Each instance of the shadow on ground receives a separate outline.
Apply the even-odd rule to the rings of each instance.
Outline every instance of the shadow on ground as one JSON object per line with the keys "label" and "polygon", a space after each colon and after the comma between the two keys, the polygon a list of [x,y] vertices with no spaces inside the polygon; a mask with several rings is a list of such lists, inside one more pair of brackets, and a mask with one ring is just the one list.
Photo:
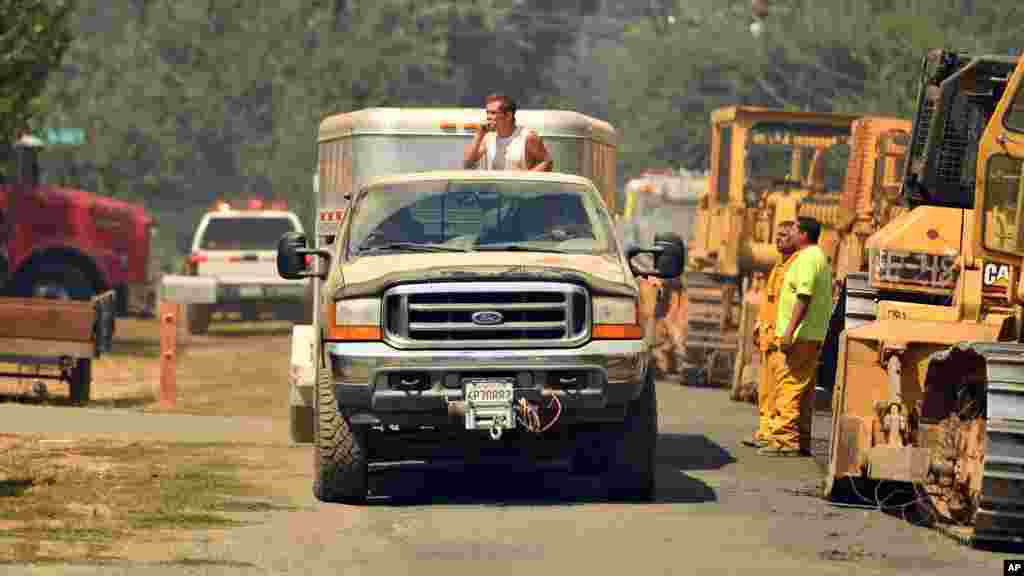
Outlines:
{"label": "shadow on ground", "polygon": [[[539,466],[528,462],[512,463],[506,461],[492,464],[439,463],[435,464],[402,464],[371,470],[369,504],[389,506],[448,505],[495,505],[499,506],[546,505],[554,506],[608,501],[608,491],[598,476],[572,474],[564,463]],[[688,475],[684,471],[716,469],[735,461],[727,451],[701,435],[664,434],[659,437],[655,503],[700,503],[717,501],[715,490],[701,481]]]}

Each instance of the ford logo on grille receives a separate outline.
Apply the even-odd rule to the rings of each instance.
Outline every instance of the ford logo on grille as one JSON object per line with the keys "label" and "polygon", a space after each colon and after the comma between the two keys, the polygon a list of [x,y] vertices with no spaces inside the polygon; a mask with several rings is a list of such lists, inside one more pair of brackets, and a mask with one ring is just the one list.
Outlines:
{"label": "ford logo on grille", "polygon": [[502,323],[504,319],[503,315],[497,311],[479,311],[472,314],[471,319],[474,324],[490,326],[491,325],[496,325]]}

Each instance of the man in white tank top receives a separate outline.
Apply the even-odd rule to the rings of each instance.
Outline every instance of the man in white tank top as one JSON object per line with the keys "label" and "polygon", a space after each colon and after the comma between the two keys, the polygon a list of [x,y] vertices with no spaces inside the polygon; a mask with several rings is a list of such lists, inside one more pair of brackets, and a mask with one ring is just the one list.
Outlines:
{"label": "man in white tank top", "polygon": [[515,121],[516,103],[510,98],[500,94],[493,94],[486,99],[487,124],[482,125],[465,151],[464,167],[488,170],[520,170],[551,171],[552,161],[542,139],[536,132],[516,125]]}

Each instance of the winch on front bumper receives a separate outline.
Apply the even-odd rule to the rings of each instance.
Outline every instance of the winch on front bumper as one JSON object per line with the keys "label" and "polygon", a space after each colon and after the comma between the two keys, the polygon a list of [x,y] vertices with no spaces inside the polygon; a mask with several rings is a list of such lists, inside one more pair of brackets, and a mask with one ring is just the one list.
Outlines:
{"label": "winch on front bumper", "polygon": [[335,386],[339,407],[349,414],[351,423],[366,425],[395,424],[406,426],[451,424],[453,419],[460,419],[467,430],[488,430],[495,439],[505,430],[514,429],[521,420],[516,412],[519,404],[536,405],[557,400],[559,419],[562,423],[616,421],[624,418],[626,406],[642,391],[647,359],[646,345],[642,340],[594,341],[575,349],[439,350],[397,350],[384,343],[326,343],[325,352]]}

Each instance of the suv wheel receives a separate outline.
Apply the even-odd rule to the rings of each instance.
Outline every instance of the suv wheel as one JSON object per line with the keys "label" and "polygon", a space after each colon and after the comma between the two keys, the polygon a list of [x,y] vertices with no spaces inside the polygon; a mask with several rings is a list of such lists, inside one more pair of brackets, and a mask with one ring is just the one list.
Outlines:
{"label": "suv wheel", "polygon": [[190,334],[199,335],[207,334],[209,326],[211,313],[210,307],[205,304],[193,304],[188,306],[187,313],[187,321]]}
{"label": "suv wheel", "polygon": [[340,412],[330,371],[318,367],[315,391],[316,417],[314,421],[314,496],[324,502],[355,504],[365,502],[367,491],[368,456],[366,427],[352,425],[346,417]]}

